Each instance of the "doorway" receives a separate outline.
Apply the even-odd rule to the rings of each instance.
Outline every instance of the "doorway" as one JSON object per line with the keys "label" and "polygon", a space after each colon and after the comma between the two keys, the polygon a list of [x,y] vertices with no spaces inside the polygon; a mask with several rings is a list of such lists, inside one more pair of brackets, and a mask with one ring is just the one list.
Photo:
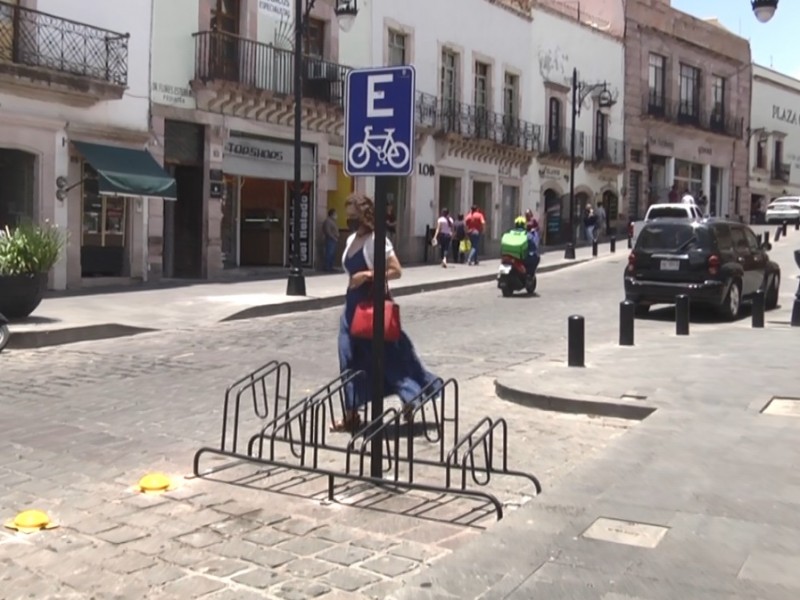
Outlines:
{"label": "doorway", "polygon": [[253,178],[242,178],[240,192],[241,217],[240,222],[240,266],[284,266],[285,258],[287,207],[287,185],[285,181]]}
{"label": "doorway", "polygon": [[176,181],[178,199],[174,202],[165,202],[165,229],[169,223],[172,230],[170,238],[172,242],[170,252],[165,254],[165,276],[180,278],[203,278],[203,232],[204,214],[203,167],[180,165],[174,165],[170,170]]}
{"label": "doorway", "polygon": [[489,219],[492,214],[492,183],[481,181],[473,181],[472,188],[472,204],[477,205],[487,222],[487,226],[482,237],[488,239],[493,237],[491,233],[493,229],[492,224],[488,223]]}
{"label": "doorway", "polygon": [[562,215],[560,198],[558,192],[550,188],[544,191],[545,215],[546,219],[544,241],[545,245],[554,245],[560,243],[561,239],[562,223],[561,214]]}
{"label": "doorway", "polygon": [[[446,176],[439,176],[439,215],[444,208],[447,208],[453,218],[462,212],[461,201],[461,179],[456,177]],[[436,218],[439,218],[437,213]]]}
{"label": "doorway", "polygon": [[211,77],[229,81],[239,81],[239,46],[240,0],[212,0],[210,27],[215,34],[211,38],[210,55]]}
{"label": "doorway", "polygon": [[619,212],[619,200],[617,194],[610,190],[606,190],[603,194],[602,198],[603,206],[606,213],[605,231],[600,233],[607,235],[611,235],[615,233],[618,225],[617,221]]}
{"label": "doorway", "polygon": [[502,190],[501,221],[501,232],[508,231],[513,228],[515,218],[522,215],[519,196],[519,187],[515,186],[503,185]]}
{"label": "doorway", "polygon": [[34,197],[36,156],[27,152],[10,149],[0,149],[0,204],[0,231],[7,226],[13,228],[25,222],[33,221],[35,217]]}

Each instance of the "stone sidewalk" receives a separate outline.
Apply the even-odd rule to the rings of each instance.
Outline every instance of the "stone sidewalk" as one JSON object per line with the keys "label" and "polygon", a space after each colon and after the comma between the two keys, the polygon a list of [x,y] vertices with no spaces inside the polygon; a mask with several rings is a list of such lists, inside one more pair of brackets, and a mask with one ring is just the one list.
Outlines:
{"label": "stone sidewalk", "polygon": [[[306,279],[307,296],[302,298],[286,296],[286,278],[252,281],[231,281],[168,286],[150,289],[123,288],[113,292],[85,293],[47,297],[28,320],[12,324],[9,349],[23,349],[126,336],[150,331],[205,327],[221,321],[264,317],[338,306],[344,302],[345,277],[340,274],[309,274]],[[401,279],[391,287],[395,297],[490,281],[496,277],[498,259],[487,259],[476,266],[452,265],[446,270],[439,265],[414,266],[405,268]],[[577,249],[576,260],[564,260],[563,251],[544,253],[538,272],[546,273],[576,265],[592,259],[590,246]],[[598,260],[627,253],[625,240],[617,244],[617,255],[610,254],[608,243],[600,245]]]}
{"label": "stone sidewalk", "polygon": [[770,253],[782,264],[784,276],[780,309],[768,313],[765,330],[751,329],[749,316],[729,325],[707,326],[710,318],[698,312],[689,337],[676,337],[672,308],[657,310],[646,320],[637,320],[636,347],[622,349],[610,340],[587,347],[587,368],[564,367],[565,350],[552,363],[531,362],[506,372],[495,382],[509,399],[555,410],[607,414],[608,407],[623,406],[619,413],[642,422],[601,455],[586,463],[476,540],[405,582],[405,587],[389,597],[395,600],[450,599],[531,599],[673,600],[677,598],[795,600],[800,594],[800,448],[800,389],[797,376],[800,329],[787,326],[798,279],[789,251],[797,242],[790,235],[788,244]]}

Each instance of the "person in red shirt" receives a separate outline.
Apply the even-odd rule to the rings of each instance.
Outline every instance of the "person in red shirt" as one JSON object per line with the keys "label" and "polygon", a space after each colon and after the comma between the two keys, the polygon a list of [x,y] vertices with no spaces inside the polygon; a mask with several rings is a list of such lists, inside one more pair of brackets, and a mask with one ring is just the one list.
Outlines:
{"label": "person in red shirt", "polygon": [[478,265],[478,251],[480,240],[486,224],[484,217],[477,205],[473,205],[470,212],[467,216],[465,222],[468,236],[470,240],[471,248],[467,261],[469,265]]}

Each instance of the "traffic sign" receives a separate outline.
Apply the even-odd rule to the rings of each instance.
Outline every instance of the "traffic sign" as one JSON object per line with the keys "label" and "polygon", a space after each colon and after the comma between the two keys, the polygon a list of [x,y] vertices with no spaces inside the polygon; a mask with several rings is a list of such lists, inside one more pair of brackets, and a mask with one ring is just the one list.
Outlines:
{"label": "traffic sign", "polygon": [[412,173],[415,117],[415,68],[408,66],[356,69],[349,72],[346,80],[345,103],[345,173],[350,176],[407,176]]}

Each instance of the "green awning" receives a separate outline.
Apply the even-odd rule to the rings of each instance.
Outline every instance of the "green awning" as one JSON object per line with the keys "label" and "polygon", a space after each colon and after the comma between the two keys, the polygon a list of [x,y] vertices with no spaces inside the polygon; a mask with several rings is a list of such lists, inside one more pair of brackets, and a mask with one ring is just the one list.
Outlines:
{"label": "green awning", "polygon": [[82,142],[72,141],[74,145],[92,167],[98,172],[100,194],[111,195],[157,197],[176,201],[176,181],[155,160],[146,150],[140,150]]}

